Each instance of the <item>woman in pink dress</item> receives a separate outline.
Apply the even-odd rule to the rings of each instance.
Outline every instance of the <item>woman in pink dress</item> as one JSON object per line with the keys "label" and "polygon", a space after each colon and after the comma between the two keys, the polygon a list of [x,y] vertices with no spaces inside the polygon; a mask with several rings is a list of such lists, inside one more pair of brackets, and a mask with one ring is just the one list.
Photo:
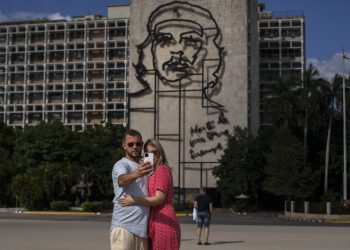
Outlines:
{"label": "woman in pink dress", "polygon": [[154,155],[153,161],[154,171],[149,177],[148,189],[149,193],[149,197],[142,198],[138,197],[132,197],[126,194],[123,198],[119,199],[119,203],[123,205],[140,205],[151,206],[151,209],[148,232],[150,240],[150,244],[149,245],[151,250],[176,250],[180,249],[181,232],[179,223],[176,218],[176,214],[173,205],[173,180],[171,170],[168,164],[164,150],[160,143],[156,140],[151,139],[146,141],[144,148],[144,152],[153,153]]}

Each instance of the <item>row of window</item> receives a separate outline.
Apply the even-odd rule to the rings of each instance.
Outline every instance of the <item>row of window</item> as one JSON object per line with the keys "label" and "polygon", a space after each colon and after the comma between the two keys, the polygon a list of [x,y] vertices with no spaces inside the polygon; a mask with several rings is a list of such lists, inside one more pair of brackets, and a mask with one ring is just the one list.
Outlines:
{"label": "row of window", "polygon": [[57,24],[51,23],[44,24],[40,25],[34,25],[28,24],[20,26],[16,26],[0,27],[0,34],[11,33],[33,32],[54,31],[66,30],[89,29],[109,28],[122,27],[127,27],[129,22],[126,20],[115,20],[111,21],[91,22],[86,22],[62,23]]}
{"label": "row of window", "polygon": [[[49,91],[60,90],[65,90],[63,89],[70,91],[80,91],[84,90],[84,85],[82,84],[74,84],[70,83],[72,84],[64,84],[66,85],[58,84],[48,84],[22,85],[16,84],[18,85],[8,85],[5,87],[4,85],[0,85],[0,94],[4,92],[6,87],[7,92],[25,92],[23,91],[30,92],[41,92],[39,91],[43,92],[45,90]],[[109,82],[105,84],[103,83],[89,83],[85,84],[85,90],[99,89],[102,90],[106,89],[107,90],[120,91],[124,91],[127,87],[127,83],[125,82]]]}
{"label": "row of window", "polygon": [[45,72],[46,76],[47,75],[52,74],[62,74],[62,76],[65,71],[68,74],[74,72],[81,72],[86,71],[86,73],[95,74],[102,74],[106,71],[107,74],[114,73],[116,70],[121,71],[127,71],[128,67],[128,61],[120,61],[118,62],[112,62],[105,64],[101,63],[97,64],[86,65],[77,63],[78,64],[66,64],[66,69],[64,69],[64,65],[48,65],[45,70],[42,68],[36,70],[33,68],[21,66],[19,67],[7,67],[7,72],[5,67],[0,67],[0,76],[3,75],[8,74],[9,77],[16,75],[21,75],[23,76],[26,71],[27,76],[43,76]]}
{"label": "row of window", "polygon": [[270,69],[287,68],[301,68],[302,66],[301,62],[263,62],[265,63],[260,63],[260,69]]}
{"label": "row of window", "polygon": [[[97,110],[101,111],[104,110],[104,106],[101,104],[85,104],[85,109],[82,104],[78,104],[74,105],[70,104],[60,105],[45,104],[47,105],[26,105],[25,108],[21,105],[13,106],[6,106],[5,110],[4,106],[0,106],[0,112],[6,111],[7,112],[32,112],[53,111],[63,111],[69,113],[73,111],[77,111],[84,112],[88,111]],[[127,107],[122,103],[107,103],[106,108],[107,111],[112,110],[123,110]]]}
{"label": "row of window", "polygon": [[[76,70],[80,70],[104,72],[105,68],[108,69],[116,69],[118,68],[123,69],[127,69],[129,64],[128,61],[123,60],[119,61],[108,62],[107,64],[99,62],[97,63],[87,63],[84,70],[84,64],[80,63],[70,64],[50,64],[46,65],[46,74],[49,71],[54,72],[71,71]],[[21,65],[17,66],[7,66],[9,67],[0,66],[0,76],[4,73],[21,73],[25,71],[32,74],[42,74],[45,68],[44,65]]]}
{"label": "row of window", "polygon": [[263,21],[259,21],[259,26],[260,28],[273,27],[300,27],[302,24],[301,20],[277,20],[269,21],[265,20]]}
{"label": "row of window", "polygon": [[283,60],[292,60],[300,58],[302,55],[302,50],[300,49],[294,48],[291,48],[287,49],[260,49],[260,60],[278,60],[276,61]]}
{"label": "row of window", "polygon": [[50,52],[46,53],[40,52],[28,52],[27,54],[23,53],[5,54],[0,54],[0,64],[23,64],[30,63],[28,64],[43,63],[67,62],[84,61],[92,61],[119,60],[124,59],[128,56],[128,51],[124,49],[119,49],[107,50],[105,54],[105,50],[101,49],[102,50],[96,50],[88,51],[80,50],[82,51],[60,52]]}
{"label": "row of window", "polygon": [[260,29],[259,34],[260,37],[263,38],[270,38],[283,37],[294,38],[298,38],[302,36],[302,31],[299,29],[294,28],[290,28],[288,29]]}
{"label": "row of window", "polygon": [[259,45],[260,48],[280,48],[278,47],[285,48],[301,48],[302,44],[300,41],[291,41],[293,42],[287,41],[267,41],[265,42],[260,42]]}
{"label": "row of window", "polygon": [[31,33],[25,34],[14,34],[10,36],[0,34],[0,44],[7,44],[11,45],[20,44],[46,43],[64,42],[85,41],[91,41],[105,39],[109,40],[121,38],[128,36],[128,30],[124,29],[117,29],[115,30],[111,30],[106,33],[102,29],[102,31],[89,32],[85,33],[84,31],[72,31],[65,33],[54,33],[46,35],[44,33],[30,34]]}
{"label": "row of window", "polygon": [[[63,114],[63,112],[59,112],[55,111],[57,112],[46,112],[48,113],[38,112],[22,113],[20,112],[8,113],[7,117],[9,118],[10,122],[15,120],[19,121],[23,121],[26,117],[29,119],[45,120],[45,116],[50,122],[54,119],[62,120],[67,118],[69,122],[70,119],[77,119],[82,120],[79,122],[84,122],[82,121],[83,117],[83,114],[78,112],[67,112],[67,115]],[[99,111],[90,111],[85,115],[87,122],[91,122],[91,120],[101,120],[103,119],[103,112]],[[123,119],[124,117],[124,111],[106,111],[108,112],[104,112],[105,115],[107,120],[113,117]],[[5,117],[3,113],[2,114],[0,110],[0,122]]]}
{"label": "row of window", "polygon": [[[65,81],[69,82],[77,80],[82,81],[93,81],[98,80],[103,81],[105,80],[110,81],[114,81],[118,79],[125,79],[129,71],[122,69],[109,69],[105,71],[106,75],[103,70],[87,70],[86,73],[83,70],[67,71],[65,75],[62,70],[61,72],[55,71],[49,71],[45,74],[42,72],[30,72],[26,74],[27,75],[26,80],[30,83],[34,81],[37,83],[47,82],[52,83],[55,79],[55,82],[65,82]],[[23,73],[7,73],[7,79],[9,82],[16,81],[16,83],[23,82],[25,81],[25,74]],[[0,82],[5,82],[5,73],[0,74]]]}
{"label": "row of window", "polygon": [[105,44],[101,42],[79,43],[66,43],[66,45],[62,44],[47,44],[46,46],[42,45],[27,45],[26,47],[22,45],[4,46],[0,47],[0,54],[2,53],[31,52],[57,51],[73,50],[94,49],[103,49],[108,48],[106,49],[115,48],[127,48],[128,46],[128,41],[108,41],[105,47]]}
{"label": "row of window", "polygon": [[281,78],[286,78],[295,77],[300,78],[301,76],[301,69],[284,69],[280,70],[268,70],[260,71],[260,81],[263,82],[276,82]]}

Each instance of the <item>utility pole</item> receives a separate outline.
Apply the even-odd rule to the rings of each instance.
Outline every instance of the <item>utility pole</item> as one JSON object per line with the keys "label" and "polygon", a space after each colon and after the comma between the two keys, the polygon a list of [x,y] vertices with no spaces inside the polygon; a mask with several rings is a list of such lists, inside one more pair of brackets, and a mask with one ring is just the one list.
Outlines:
{"label": "utility pole", "polygon": [[347,152],[346,133],[346,95],[345,76],[345,59],[349,60],[348,56],[347,58],[344,51],[344,47],[343,49],[342,56],[343,62],[342,60],[343,66],[343,157],[344,155],[343,164],[343,201],[345,202],[347,199]]}

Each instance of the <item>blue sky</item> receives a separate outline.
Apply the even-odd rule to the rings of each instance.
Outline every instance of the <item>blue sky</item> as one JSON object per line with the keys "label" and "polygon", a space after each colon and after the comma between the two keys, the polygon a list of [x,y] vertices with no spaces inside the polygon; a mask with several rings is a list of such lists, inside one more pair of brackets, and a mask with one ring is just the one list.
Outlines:
{"label": "blue sky", "polygon": [[[307,61],[313,63],[321,72],[322,76],[330,78],[337,72],[342,73],[341,53],[343,46],[346,52],[350,57],[350,33],[349,29],[350,19],[350,0],[345,0],[258,0],[265,3],[267,11],[298,11],[303,12],[306,19],[306,53]],[[107,5],[118,3],[128,3],[128,0],[0,0],[0,21],[4,21],[16,19],[30,19],[47,17],[53,19],[65,18],[68,19],[75,15],[94,14],[98,14],[107,15]],[[346,63],[346,72],[348,74],[350,70],[350,62]]]}

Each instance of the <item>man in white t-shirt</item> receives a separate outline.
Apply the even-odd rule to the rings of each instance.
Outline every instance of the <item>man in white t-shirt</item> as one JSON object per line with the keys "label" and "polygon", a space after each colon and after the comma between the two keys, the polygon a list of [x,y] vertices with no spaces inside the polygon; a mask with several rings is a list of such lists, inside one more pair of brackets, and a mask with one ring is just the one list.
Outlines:
{"label": "man in white t-shirt", "polygon": [[149,207],[143,206],[126,206],[122,207],[117,201],[122,195],[127,194],[136,197],[143,197],[148,196],[147,185],[148,187],[148,178],[147,176],[152,170],[150,163],[140,163],[143,142],[141,134],[137,131],[131,129],[126,132],[123,139],[123,147],[125,151],[125,157],[120,160],[113,166],[112,177],[115,196],[113,200],[114,204],[111,226],[110,240],[111,244],[111,250],[148,250],[148,244],[147,231],[149,212]]}

